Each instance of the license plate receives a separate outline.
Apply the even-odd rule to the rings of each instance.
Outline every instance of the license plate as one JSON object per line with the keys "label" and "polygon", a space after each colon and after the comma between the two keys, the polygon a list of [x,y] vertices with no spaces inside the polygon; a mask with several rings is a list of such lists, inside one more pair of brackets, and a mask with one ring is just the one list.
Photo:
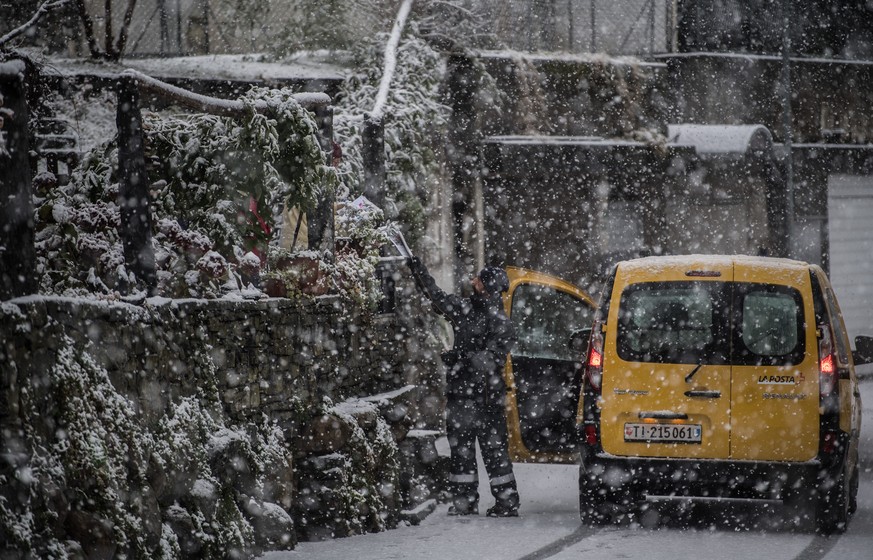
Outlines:
{"label": "license plate", "polygon": [[626,423],[624,433],[625,441],[664,442],[700,443],[702,439],[702,432],[701,425],[693,424],[660,424]]}

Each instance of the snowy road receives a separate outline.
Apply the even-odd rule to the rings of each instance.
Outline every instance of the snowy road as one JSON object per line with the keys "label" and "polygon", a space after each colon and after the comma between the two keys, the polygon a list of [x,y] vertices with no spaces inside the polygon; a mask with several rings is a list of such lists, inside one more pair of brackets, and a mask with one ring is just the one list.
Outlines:
{"label": "snowy road", "polygon": [[[864,419],[861,437],[861,475],[858,510],[845,534],[829,538],[789,531],[780,522],[778,505],[769,514],[743,505],[726,506],[722,505],[694,506],[692,511],[679,511],[675,505],[659,505],[641,526],[614,526],[596,529],[581,527],[578,520],[577,466],[517,464],[516,469],[522,501],[522,515],[519,519],[463,518],[445,516],[447,506],[441,506],[418,527],[404,527],[387,532],[314,543],[301,543],[295,551],[263,555],[262,560],[361,560],[418,559],[427,560],[480,559],[509,560],[630,559],[649,560],[687,558],[726,560],[766,558],[770,560],[870,560],[873,556],[873,378],[861,383]],[[479,490],[483,497],[490,496],[484,484]],[[480,480],[487,480],[480,464]],[[483,499],[483,510],[491,501]]]}

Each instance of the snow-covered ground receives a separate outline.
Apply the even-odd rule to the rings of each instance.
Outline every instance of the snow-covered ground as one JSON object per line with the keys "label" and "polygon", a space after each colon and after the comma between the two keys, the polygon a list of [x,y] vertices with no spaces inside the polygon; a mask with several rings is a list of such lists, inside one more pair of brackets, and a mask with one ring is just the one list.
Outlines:
{"label": "snow-covered ground", "polygon": [[[660,505],[640,525],[614,526],[596,529],[580,526],[578,519],[577,466],[516,464],[516,470],[522,502],[521,517],[517,519],[493,519],[482,516],[466,518],[447,517],[445,504],[441,506],[418,527],[402,527],[392,531],[321,542],[301,543],[295,551],[267,553],[261,560],[390,560],[394,559],[451,560],[457,559],[500,560],[580,559],[591,560],[637,559],[646,560],[694,558],[704,560],[766,559],[771,560],[870,560],[873,556],[873,379],[867,378],[861,385],[864,413],[861,441],[861,478],[858,510],[845,534],[829,538],[788,530],[781,523],[777,505],[770,514],[744,505],[696,506],[691,512],[681,512],[674,506]],[[480,463],[480,490],[483,511],[491,502],[483,467]]]}

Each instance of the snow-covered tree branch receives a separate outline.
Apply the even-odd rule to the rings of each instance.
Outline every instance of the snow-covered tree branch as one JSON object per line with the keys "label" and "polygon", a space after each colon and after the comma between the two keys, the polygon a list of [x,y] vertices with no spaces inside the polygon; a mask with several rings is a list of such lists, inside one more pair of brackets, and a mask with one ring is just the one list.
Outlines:
{"label": "snow-covered tree branch", "polygon": [[0,38],[0,47],[24,33],[29,29],[37,24],[39,20],[51,11],[65,6],[71,0],[46,0],[39,6],[37,10],[27,22],[12,30]]}
{"label": "snow-covered tree branch", "polygon": [[[181,105],[195,110],[228,117],[239,117],[246,116],[253,105],[256,112],[268,114],[275,111],[277,107],[265,101],[258,101],[254,103],[245,103],[239,100],[228,100],[197,94],[164,82],[129,68],[120,75],[124,77],[134,79],[142,90],[162,95],[171,99]],[[295,94],[291,96],[303,107],[310,110],[320,106],[325,106],[331,104],[331,98],[327,94],[314,92]]]}

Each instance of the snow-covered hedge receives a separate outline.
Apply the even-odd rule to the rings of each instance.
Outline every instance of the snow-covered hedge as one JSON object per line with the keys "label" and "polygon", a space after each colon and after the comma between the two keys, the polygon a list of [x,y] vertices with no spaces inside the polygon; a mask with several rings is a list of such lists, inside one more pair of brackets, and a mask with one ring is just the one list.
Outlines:
{"label": "snow-covered hedge", "polygon": [[[20,552],[41,558],[73,558],[83,546],[98,546],[129,558],[186,558],[195,552],[204,559],[244,555],[258,545],[253,527],[267,512],[275,518],[282,508],[268,500],[280,499],[291,490],[276,487],[276,477],[289,472],[291,458],[280,429],[272,423],[232,425],[223,414],[215,393],[214,366],[203,356],[203,395],[178,399],[156,426],[144,425],[132,401],[116,391],[105,370],[68,338],[46,380],[34,380],[23,392],[22,423],[32,456],[20,480],[30,491],[24,504],[12,505],[0,499],[0,530]],[[284,534],[270,543],[273,547],[291,547],[295,541],[291,519],[286,512],[266,524],[284,529]]]}

